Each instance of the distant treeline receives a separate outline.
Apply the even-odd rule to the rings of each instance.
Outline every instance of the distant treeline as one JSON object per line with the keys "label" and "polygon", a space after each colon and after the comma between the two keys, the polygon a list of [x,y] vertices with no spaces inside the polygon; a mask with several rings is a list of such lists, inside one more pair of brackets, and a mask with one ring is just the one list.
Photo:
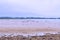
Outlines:
{"label": "distant treeline", "polygon": [[40,17],[0,17],[0,19],[60,19],[60,18],[52,18]]}

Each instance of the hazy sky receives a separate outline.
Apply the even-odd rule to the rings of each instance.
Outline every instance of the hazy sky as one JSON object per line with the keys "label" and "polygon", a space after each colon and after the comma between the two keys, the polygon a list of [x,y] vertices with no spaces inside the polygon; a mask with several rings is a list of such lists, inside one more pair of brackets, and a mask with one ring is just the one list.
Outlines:
{"label": "hazy sky", "polygon": [[24,17],[29,16],[34,16],[47,17],[60,17],[60,0],[0,0],[0,16],[14,16],[12,17],[19,16],[17,17],[22,16],[26,16]]}

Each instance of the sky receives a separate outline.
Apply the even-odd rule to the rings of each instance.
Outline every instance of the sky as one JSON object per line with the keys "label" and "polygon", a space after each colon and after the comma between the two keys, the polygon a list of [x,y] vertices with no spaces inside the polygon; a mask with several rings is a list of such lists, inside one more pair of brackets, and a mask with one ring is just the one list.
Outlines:
{"label": "sky", "polygon": [[13,17],[32,17],[30,16],[35,17],[60,17],[60,0],[0,0],[0,17],[6,17],[4,16]]}

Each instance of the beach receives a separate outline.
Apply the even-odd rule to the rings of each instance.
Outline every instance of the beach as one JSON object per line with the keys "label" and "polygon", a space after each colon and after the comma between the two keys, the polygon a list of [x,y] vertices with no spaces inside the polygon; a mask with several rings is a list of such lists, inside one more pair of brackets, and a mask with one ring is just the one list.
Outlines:
{"label": "beach", "polygon": [[0,32],[28,32],[26,33],[33,32],[59,32],[60,30],[60,29],[59,25],[60,27],[59,23],[60,25],[60,20],[58,19],[54,19],[56,20],[52,19],[53,20],[48,19],[0,19]]}

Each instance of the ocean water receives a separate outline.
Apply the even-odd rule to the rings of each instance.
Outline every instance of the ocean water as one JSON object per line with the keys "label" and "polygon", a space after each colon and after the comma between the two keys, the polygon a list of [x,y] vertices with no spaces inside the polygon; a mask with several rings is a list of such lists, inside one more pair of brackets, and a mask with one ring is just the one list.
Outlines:
{"label": "ocean water", "polygon": [[1,29],[3,27],[13,27],[11,28],[18,27],[23,27],[21,28],[28,27],[33,27],[31,28],[35,27],[33,28],[38,27],[43,28],[44,26],[44,28],[48,27],[55,28],[60,28],[60,20],[58,19],[0,19],[0,25]]}

